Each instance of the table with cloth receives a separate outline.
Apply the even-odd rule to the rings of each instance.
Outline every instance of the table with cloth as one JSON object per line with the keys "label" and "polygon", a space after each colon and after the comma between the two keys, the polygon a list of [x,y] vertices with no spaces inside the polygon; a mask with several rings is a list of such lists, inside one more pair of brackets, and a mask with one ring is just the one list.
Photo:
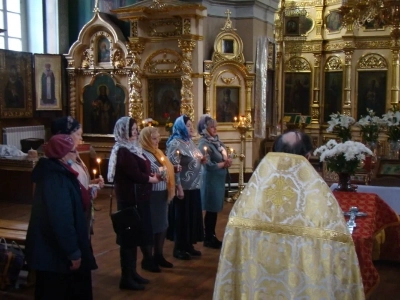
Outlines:
{"label": "table with cloth", "polygon": [[[365,294],[368,295],[379,282],[379,275],[372,261],[372,255],[375,235],[379,233],[382,230],[390,226],[395,226],[400,224],[398,216],[394,210],[381,199],[378,195],[369,193],[341,192],[333,192],[340,206],[344,212],[349,211],[350,207],[354,206],[358,207],[359,211],[367,213],[367,217],[356,217],[356,223],[357,225],[353,232],[353,237],[360,266],[364,287]],[[349,220],[347,216],[345,220]]]}

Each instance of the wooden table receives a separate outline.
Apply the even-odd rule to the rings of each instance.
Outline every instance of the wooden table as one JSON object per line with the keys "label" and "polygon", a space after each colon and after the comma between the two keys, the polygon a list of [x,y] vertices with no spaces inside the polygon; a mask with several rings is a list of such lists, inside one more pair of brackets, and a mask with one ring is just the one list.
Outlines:
{"label": "wooden table", "polygon": [[4,238],[9,244],[13,241],[21,245],[24,245],[25,243],[28,226],[28,222],[11,220],[0,219],[0,237]]}
{"label": "wooden table", "polygon": [[[360,266],[361,273],[363,281],[364,289],[366,296],[369,295],[379,282],[379,275],[373,263],[372,257],[374,238],[381,230],[391,226],[397,226],[400,224],[398,216],[395,211],[386,204],[378,195],[369,193],[343,192],[333,192],[340,206],[343,211],[349,211],[351,206],[355,206],[359,208],[359,211],[368,213],[366,217],[357,217],[356,220],[357,227],[353,231],[353,238]],[[347,216],[345,220],[349,220]]]}

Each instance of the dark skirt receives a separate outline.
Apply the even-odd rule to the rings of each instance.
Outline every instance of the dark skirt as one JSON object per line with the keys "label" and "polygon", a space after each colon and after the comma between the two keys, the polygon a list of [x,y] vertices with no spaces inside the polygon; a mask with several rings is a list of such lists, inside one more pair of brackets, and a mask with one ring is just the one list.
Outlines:
{"label": "dark skirt", "polygon": [[196,190],[184,190],[185,197],[182,199],[174,198],[169,207],[169,225],[167,233],[167,238],[170,240],[175,241],[175,247],[179,248],[187,246],[204,240],[204,233],[201,201],[199,188]]}
{"label": "dark skirt", "polygon": [[[140,236],[134,236],[129,239],[123,238],[117,233],[117,244],[123,247],[130,248],[137,246],[153,246],[153,231],[152,227],[151,214],[150,201],[140,201],[137,205],[137,209],[141,218],[141,223],[142,223]],[[131,203],[123,202],[118,202],[118,210],[119,210],[133,206]]]}
{"label": "dark skirt", "polygon": [[152,191],[150,202],[153,233],[161,233],[166,231],[168,227],[168,199],[167,201],[168,194],[168,190],[162,191]]}

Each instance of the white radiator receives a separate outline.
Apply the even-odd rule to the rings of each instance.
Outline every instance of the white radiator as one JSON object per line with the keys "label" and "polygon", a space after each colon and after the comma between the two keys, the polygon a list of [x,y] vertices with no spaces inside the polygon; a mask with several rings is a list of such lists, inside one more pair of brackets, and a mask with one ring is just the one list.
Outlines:
{"label": "white radiator", "polygon": [[11,127],[3,128],[3,144],[8,145],[13,145],[17,147],[17,148],[21,150],[21,145],[20,141],[23,139],[32,138],[39,138],[44,140],[45,138],[45,130],[44,125],[40,125],[36,126],[29,126],[15,127]]}

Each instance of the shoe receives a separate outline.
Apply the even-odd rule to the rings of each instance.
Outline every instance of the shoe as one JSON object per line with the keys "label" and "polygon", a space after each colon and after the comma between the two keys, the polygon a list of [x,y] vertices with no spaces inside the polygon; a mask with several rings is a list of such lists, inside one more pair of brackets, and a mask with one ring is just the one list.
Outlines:
{"label": "shoe", "polygon": [[119,287],[120,289],[131,290],[143,290],[145,289],[144,285],[141,284],[135,281],[132,277],[128,276],[122,276],[119,283]]}
{"label": "shoe", "polygon": [[202,255],[201,251],[197,250],[192,246],[187,249],[186,250],[190,255],[195,256],[200,256]]}
{"label": "shoe", "polygon": [[134,273],[133,271],[132,277],[134,280],[140,284],[147,284],[151,282],[149,280],[145,278],[140,275],[135,271]]}
{"label": "shoe", "polygon": [[148,258],[147,259],[143,259],[141,263],[142,269],[152,272],[157,273],[161,272],[161,270],[157,263],[156,265],[154,258]]}
{"label": "shoe", "polygon": [[173,256],[178,259],[183,260],[189,260],[191,259],[191,255],[185,251],[183,250],[174,250],[173,252]]}
{"label": "shoe", "polygon": [[169,262],[165,259],[163,255],[158,255],[154,257],[156,263],[160,266],[166,268],[173,268],[173,264]]}
{"label": "shoe", "polygon": [[204,247],[216,249],[220,249],[222,245],[222,242],[217,239],[215,235],[210,238],[205,238],[204,243],[203,242]]}

